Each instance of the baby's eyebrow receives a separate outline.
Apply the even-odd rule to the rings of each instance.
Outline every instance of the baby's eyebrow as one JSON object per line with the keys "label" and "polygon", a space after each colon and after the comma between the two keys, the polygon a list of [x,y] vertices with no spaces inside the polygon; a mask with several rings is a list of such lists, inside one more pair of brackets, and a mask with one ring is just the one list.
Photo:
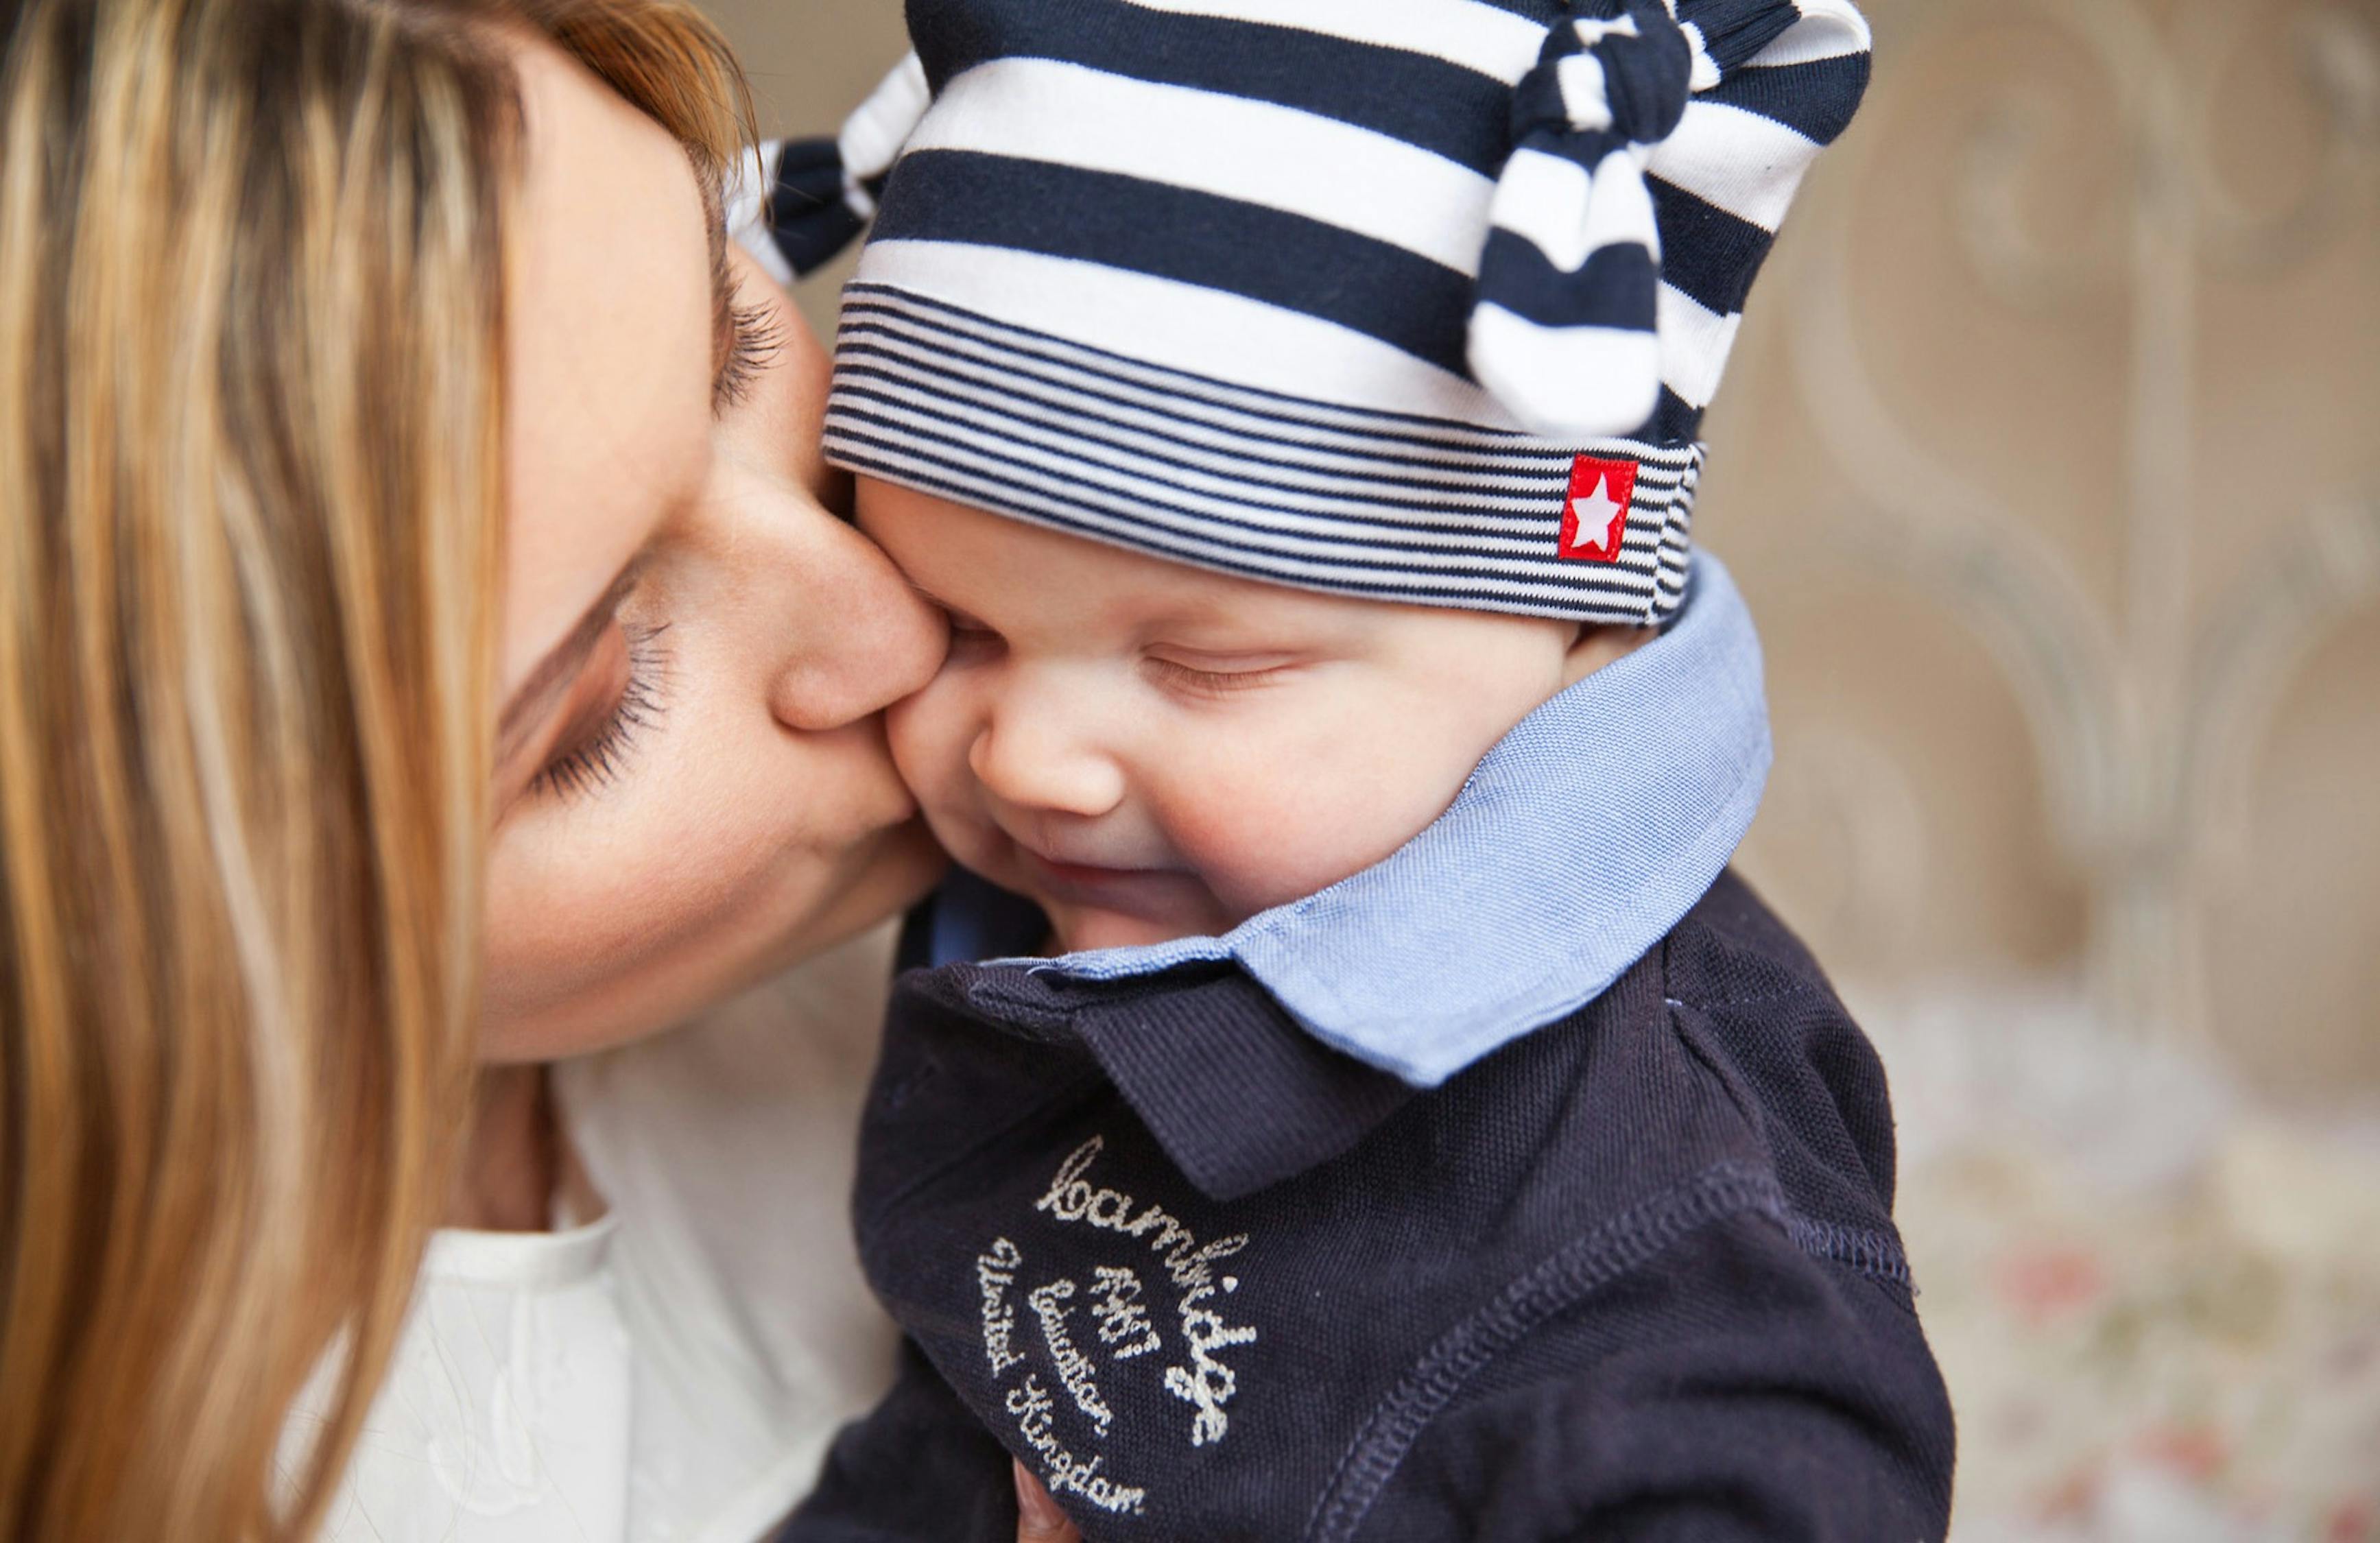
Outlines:
{"label": "baby's eyebrow", "polygon": [[1166,604],[1154,608],[1145,619],[1152,627],[1179,629],[1186,632],[1213,631],[1269,640],[1292,637],[1311,638],[1329,630],[1329,618],[1318,618],[1296,607],[1264,603],[1251,605],[1245,598],[1193,594],[1172,598]]}

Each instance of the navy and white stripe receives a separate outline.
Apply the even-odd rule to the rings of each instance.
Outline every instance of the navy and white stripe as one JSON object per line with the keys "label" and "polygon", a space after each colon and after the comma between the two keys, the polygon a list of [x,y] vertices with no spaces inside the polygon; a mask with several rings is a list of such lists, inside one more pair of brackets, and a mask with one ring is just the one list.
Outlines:
{"label": "navy and white stripe", "polygon": [[1586,565],[1558,556],[1560,521],[1576,449],[1457,420],[1373,411],[1204,379],[1054,337],[892,287],[856,282],[846,290],[825,429],[827,454],[837,465],[1034,522],[1227,572],[1370,598],[1534,614],[1646,622],[1670,614],[1683,595],[1690,499],[1703,453],[1693,444],[1660,449],[1626,442],[1585,448],[1640,464],[1618,561]]}
{"label": "navy and white stripe", "polygon": [[876,199],[905,142],[930,103],[931,92],[916,55],[902,60],[846,119],[837,140],[787,141],[766,164],[773,237],[785,262],[799,273],[822,265],[857,236],[876,213]]}
{"label": "navy and white stripe", "polygon": [[[1848,121],[1865,83],[1867,31],[1848,0],[909,0],[917,55],[906,107],[929,90],[932,103],[905,138],[886,107],[873,113],[868,152],[903,140],[879,196],[855,150],[779,161],[777,236],[803,266],[819,258],[823,226],[876,219],[838,357],[829,448],[838,462],[1017,515],[1218,567],[1342,591],[1616,621],[1665,615],[1682,574],[1699,420],[1718,384],[1749,286],[1807,164]],[[1560,548],[1572,462],[1582,454],[1642,467],[1623,551],[1608,565]],[[1439,446],[1426,479],[1397,478],[1416,434]],[[789,164],[817,187],[789,200]]]}
{"label": "navy and white stripe", "polygon": [[[1744,296],[1807,164],[1841,127],[1864,86],[1868,31],[1847,0],[1747,0],[1697,6],[1674,0],[1585,0],[1548,31],[1538,63],[1514,90],[1515,145],[1501,173],[1481,261],[1468,341],[1472,372],[1535,431],[1556,437],[1630,431],[1654,418],[1666,388],[1690,412],[1707,406],[1732,343]],[[1849,92],[1830,116],[1817,103],[1795,103],[1800,123],[1701,98],[1773,56],[1767,68],[1856,58],[1859,72],[1804,78],[1819,95]],[[1803,131],[1820,119],[1823,138]]]}

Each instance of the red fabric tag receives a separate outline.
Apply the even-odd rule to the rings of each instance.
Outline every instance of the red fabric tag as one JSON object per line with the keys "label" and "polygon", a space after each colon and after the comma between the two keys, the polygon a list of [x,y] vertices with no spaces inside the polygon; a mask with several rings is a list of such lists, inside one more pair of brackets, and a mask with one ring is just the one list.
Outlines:
{"label": "red fabric tag", "polygon": [[1579,455],[1574,461],[1560,522],[1558,553],[1561,558],[1597,563],[1614,563],[1620,554],[1637,470],[1633,461],[1600,459]]}

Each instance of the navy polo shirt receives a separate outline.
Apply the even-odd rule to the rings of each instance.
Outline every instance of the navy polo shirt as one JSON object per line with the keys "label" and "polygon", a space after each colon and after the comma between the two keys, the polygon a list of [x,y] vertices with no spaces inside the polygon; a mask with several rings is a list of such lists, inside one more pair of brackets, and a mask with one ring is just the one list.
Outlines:
{"label": "navy polo shirt", "polygon": [[[1723,865],[1755,808],[1768,757],[1756,641],[1724,571],[1700,558],[1686,614],[1663,637],[1548,703],[1492,751],[1440,822],[1379,868],[1219,938],[1045,960],[1018,957],[909,971],[897,985],[863,1134],[855,1220],[868,1279],[909,1337],[902,1377],[883,1406],[840,1439],[790,1539],[1013,1538],[1008,1456],[1023,1458],[1093,1539],[1791,1538],[1939,1540],[1947,1525],[1953,1430],[1891,1217],[1893,1133],[1881,1066],[1804,950]],[[1038,915],[963,881],[919,919],[912,939],[993,954],[1038,942]]]}

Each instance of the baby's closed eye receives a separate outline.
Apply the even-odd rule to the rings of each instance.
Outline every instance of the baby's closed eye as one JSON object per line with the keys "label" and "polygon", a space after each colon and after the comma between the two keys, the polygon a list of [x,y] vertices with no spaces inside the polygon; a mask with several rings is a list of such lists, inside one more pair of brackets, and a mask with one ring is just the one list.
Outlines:
{"label": "baby's closed eye", "polygon": [[1277,685],[1293,674],[1302,662],[1298,655],[1279,651],[1253,652],[1220,652],[1178,649],[1158,649],[1144,654],[1145,664],[1161,684],[1173,690],[1193,695],[1220,696]]}

